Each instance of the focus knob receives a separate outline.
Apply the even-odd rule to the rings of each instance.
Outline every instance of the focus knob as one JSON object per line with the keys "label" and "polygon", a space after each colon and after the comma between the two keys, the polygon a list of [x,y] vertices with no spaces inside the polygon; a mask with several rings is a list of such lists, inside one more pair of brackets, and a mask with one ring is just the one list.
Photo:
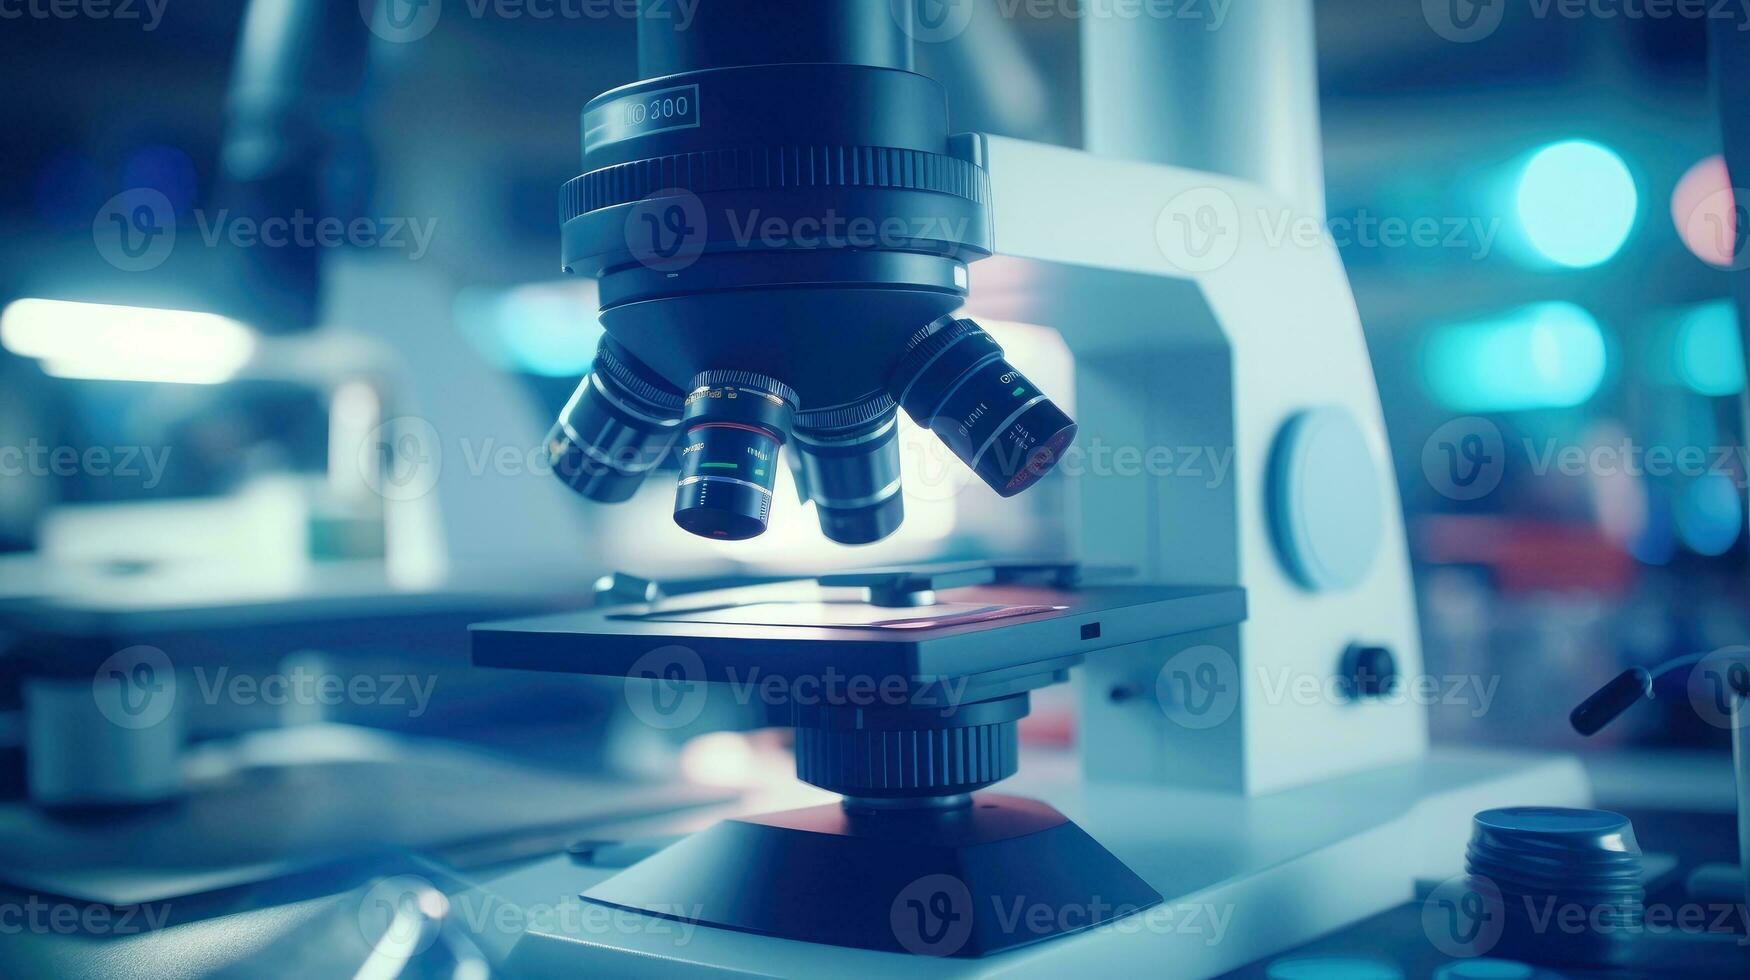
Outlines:
{"label": "focus knob", "polygon": [[798,779],[848,797],[897,799],[968,794],[1013,775],[1017,767],[1017,721],[1028,712],[1028,698],[1024,695],[960,706],[944,717],[939,709],[882,714],[874,712],[830,713],[820,725],[797,726],[795,752]]}

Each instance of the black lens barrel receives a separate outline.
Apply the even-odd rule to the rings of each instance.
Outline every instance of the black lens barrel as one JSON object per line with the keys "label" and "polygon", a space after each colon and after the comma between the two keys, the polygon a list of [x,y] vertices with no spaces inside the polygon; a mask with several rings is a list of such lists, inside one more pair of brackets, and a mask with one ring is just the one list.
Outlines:
{"label": "black lens barrel", "polygon": [[869,544],[883,539],[898,529],[904,518],[896,404],[883,393],[863,402],[830,410],[803,413],[796,421],[794,441],[808,498],[815,503],[822,531],[830,540],[847,545]]}
{"label": "black lens barrel", "polygon": [[638,23],[639,76],[647,79],[693,71],[748,65],[833,62],[909,70],[913,67],[910,14],[914,0],[810,0],[806,3],[724,2],[683,3],[649,0],[641,5]]}
{"label": "black lens barrel", "polygon": [[556,476],[583,496],[601,503],[618,503],[631,499],[650,471],[666,457],[681,432],[682,395],[610,338],[603,336],[591,373],[585,377],[566,405],[546,441],[546,453]]}
{"label": "black lens barrel", "polygon": [[682,426],[685,438],[681,453],[681,475],[677,491],[674,520],[689,533],[720,540],[744,540],[762,534],[768,525],[780,450],[790,436],[798,405],[796,393],[782,382],[750,371],[706,371],[697,376],[684,404]]}
{"label": "black lens barrel", "polygon": [[913,336],[889,386],[894,398],[916,423],[931,430],[993,490],[1009,498],[1031,487],[1053,468],[1076,434],[1076,423],[1008,362],[1000,345],[972,320],[942,317]]}
{"label": "black lens barrel", "polygon": [[782,446],[794,441],[801,484],[829,540],[848,545],[870,544],[890,536],[904,521],[898,433],[898,409],[932,431],[997,493],[1010,497],[1032,486],[1053,467],[1076,433],[1076,424],[1008,362],[1000,345],[972,320],[942,317],[912,337],[886,393],[829,409],[801,412],[796,391],[776,379],[751,371],[716,370],[700,373],[685,396],[609,336],[602,339],[592,371],[574,393],[547,439],[546,452],[557,476],[580,494],[604,504],[626,501],[685,435],[675,507],[675,523],[692,533],[719,540],[745,540],[766,531]]}

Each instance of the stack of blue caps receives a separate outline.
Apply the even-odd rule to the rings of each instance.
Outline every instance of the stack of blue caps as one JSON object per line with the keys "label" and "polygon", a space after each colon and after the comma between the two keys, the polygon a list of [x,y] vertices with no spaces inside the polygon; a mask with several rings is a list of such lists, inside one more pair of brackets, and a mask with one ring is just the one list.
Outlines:
{"label": "stack of blue caps", "polygon": [[1535,807],[1487,810],[1475,815],[1466,868],[1479,892],[1498,891],[1501,900],[1502,932],[1496,949],[1503,955],[1544,962],[1607,966],[1622,963],[1644,924],[1642,853],[1628,818],[1606,811]]}

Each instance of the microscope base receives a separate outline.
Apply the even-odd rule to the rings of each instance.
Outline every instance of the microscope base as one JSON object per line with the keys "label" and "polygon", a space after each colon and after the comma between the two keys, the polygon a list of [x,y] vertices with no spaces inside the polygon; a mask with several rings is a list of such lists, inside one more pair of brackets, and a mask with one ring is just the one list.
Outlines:
{"label": "microscope base", "polygon": [[571,895],[570,903],[516,935],[490,930],[475,937],[510,977],[801,977],[841,975],[904,980],[981,977],[1142,976],[1183,979],[1217,976],[1415,900],[1418,883],[1461,874],[1472,816],[1479,810],[1508,805],[1590,806],[1591,790],[1579,763],[1571,756],[1441,747],[1422,759],[1255,798],[1141,785],[1084,783],[1073,758],[1030,756],[1013,783],[1016,791],[1050,801],[1164,898],[1161,904],[1100,926],[982,958],[921,956],[800,942],[619,911],[575,898],[624,870],[585,868],[562,856],[512,869],[451,900],[490,908],[507,901],[533,910]]}
{"label": "microscope base", "polygon": [[583,893],[586,901],[699,925],[814,943],[925,956],[980,957],[1098,926],[1159,904],[1162,897],[1065,816],[1041,802],[982,793],[967,806],[944,810],[852,811],[835,804],[725,821],[676,843]]}

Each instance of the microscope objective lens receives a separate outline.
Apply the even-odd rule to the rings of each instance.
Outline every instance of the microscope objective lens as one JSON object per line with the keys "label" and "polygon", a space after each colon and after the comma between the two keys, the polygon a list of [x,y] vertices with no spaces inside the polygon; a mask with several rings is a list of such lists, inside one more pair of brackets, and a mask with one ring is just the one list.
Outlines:
{"label": "microscope objective lens", "polygon": [[707,371],[697,376],[684,404],[680,475],[675,506],[675,522],[690,533],[719,540],[745,540],[765,532],[770,516],[773,490],[781,447],[789,440],[798,398],[787,385],[757,373],[741,371]]}

